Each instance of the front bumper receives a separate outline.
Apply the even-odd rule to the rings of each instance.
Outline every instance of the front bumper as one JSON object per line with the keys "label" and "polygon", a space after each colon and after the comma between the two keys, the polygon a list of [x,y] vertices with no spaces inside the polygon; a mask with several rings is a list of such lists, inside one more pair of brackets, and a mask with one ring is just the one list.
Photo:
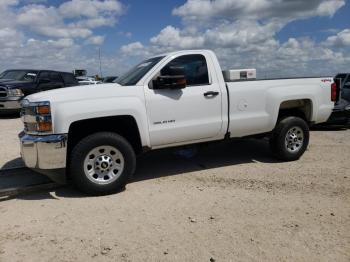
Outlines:
{"label": "front bumper", "polygon": [[67,147],[67,134],[53,135],[49,135],[39,136],[29,135],[22,131],[19,135],[21,150],[21,155],[24,162],[27,167],[34,169],[45,170],[62,169],[66,167]]}
{"label": "front bumper", "polygon": [[17,97],[8,97],[8,98],[0,100],[0,109],[1,111],[14,110],[18,110],[18,112],[21,108],[21,99],[23,98]]}

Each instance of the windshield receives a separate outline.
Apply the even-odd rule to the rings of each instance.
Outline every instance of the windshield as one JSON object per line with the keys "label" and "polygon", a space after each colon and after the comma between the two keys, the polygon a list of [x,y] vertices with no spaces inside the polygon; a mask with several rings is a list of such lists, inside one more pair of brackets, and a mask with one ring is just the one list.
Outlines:
{"label": "windshield", "polygon": [[165,57],[163,56],[161,57],[157,57],[146,60],[139,64],[123,75],[118,78],[115,82],[123,86],[134,85],[161,60]]}
{"label": "windshield", "polygon": [[36,79],[37,73],[37,71],[31,71],[17,70],[14,70],[10,71],[6,71],[0,74],[0,79],[8,79],[21,81],[32,82]]}

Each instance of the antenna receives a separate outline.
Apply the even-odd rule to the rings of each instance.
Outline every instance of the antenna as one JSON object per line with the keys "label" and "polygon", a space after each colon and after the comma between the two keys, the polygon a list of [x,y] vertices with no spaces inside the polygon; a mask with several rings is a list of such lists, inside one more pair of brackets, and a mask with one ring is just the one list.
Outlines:
{"label": "antenna", "polygon": [[101,49],[99,46],[99,63],[100,75],[101,79],[103,77],[102,74],[101,58]]}

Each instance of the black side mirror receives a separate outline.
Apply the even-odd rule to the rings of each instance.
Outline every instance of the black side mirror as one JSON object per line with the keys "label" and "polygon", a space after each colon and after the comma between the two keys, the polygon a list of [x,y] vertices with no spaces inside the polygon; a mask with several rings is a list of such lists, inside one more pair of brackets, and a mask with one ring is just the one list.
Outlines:
{"label": "black side mirror", "polygon": [[161,70],[161,75],[157,79],[153,81],[153,89],[182,89],[186,87],[186,79],[183,68],[181,67],[166,67]]}
{"label": "black side mirror", "polygon": [[46,78],[40,78],[38,82],[40,84],[46,84],[51,82],[50,79]]}

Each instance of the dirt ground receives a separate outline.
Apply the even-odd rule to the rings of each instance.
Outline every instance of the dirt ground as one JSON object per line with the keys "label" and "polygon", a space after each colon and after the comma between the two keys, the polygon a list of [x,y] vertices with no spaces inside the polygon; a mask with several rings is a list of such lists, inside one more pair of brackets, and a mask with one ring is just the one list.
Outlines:
{"label": "dirt ground", "polygon": [[[217,144],[198,149],[197,155],[191,158],[179,156],[174,149],[155,152],[139,157],[137,173],[124,192],[104,197],[85,197],[71,187],[65,187],[52,192],[42,192],[0,202],[0,261],[179,261],[350,261],[350,130],[330,130],[326,131],[312,131],[310,147],[301,160],[290,163],[280,163],[271,158],[266,141],[250,140],[236,141],[225,144]],[[1,119],[0,124],[1,138],[0,143],[0,167],[19,162],[17,135],[22,126],[18,119]]]}

